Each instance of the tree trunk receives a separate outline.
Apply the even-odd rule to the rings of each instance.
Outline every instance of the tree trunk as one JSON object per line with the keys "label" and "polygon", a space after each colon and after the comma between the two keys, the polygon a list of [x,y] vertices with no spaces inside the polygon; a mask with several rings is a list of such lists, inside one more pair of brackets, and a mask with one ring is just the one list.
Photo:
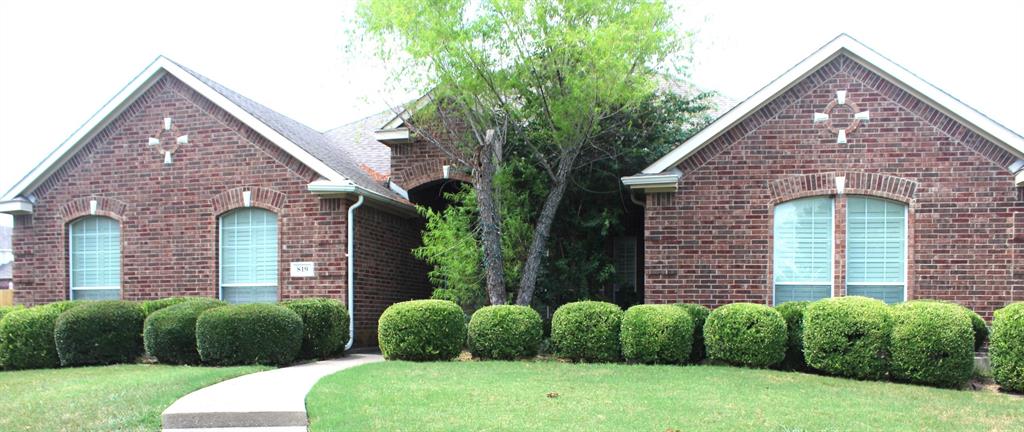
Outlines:
{"label": "tree trunk", "polygon": [[534,228],[534,233],[522,273],[516,304],[521,305],[530,305],[534,293],[542,259],[546,249],[551,227],[568,183],[568,179],[580,150],[579,146],[565,150],[560,158],[558,167],[551,190],[546,198],[538,219]]}
{"label": "tree trunk", "polygon": [[496,154],[498,147],[495,141],[499,139],[493,131],[489,130],[486,135],[486,141],[479,153],[478,168],[475,173],[475,185],[481,228],[481,239],[483,251],[483,263],[486,280],[486,289],[490,303],[494,305],[507,304],[507,295],[504,277],[501,237],[501,218],[495,198],[494,179],[497,169],[496,161],[500,156]]}

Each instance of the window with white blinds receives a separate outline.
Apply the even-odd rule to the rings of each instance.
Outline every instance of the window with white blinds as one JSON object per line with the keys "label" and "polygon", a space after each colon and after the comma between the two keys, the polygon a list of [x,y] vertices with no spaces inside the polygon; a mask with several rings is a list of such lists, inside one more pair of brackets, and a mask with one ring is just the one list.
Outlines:
{"label": "window with white blinds", "polygon": [[89,216],[77,220],[69,225],[69,247],[70,299],[75,300],[113,300],[120,299],[121,258],[120,227],[116,220],[105,217]]}
{"label": "window with white blinds", "polygon": [[861,196],[850,196],[847,200],[847,294],[871,297],[890,303],[905,301],[906,252],[907,244],[906,220],[907,212],[906,205],[892,201]]}
{"label": "window with white blinds", "polygon": [[220,218],[220,261],[221,299],[229,303],[269,303],[278,301],[278,238],[277,215],[269,211],[256,208],[247,208],[230,212]]}
{"label": "window with white blinds", "polygon": [[823,298],[831,297],[833,281],[833,201],[831,197],[811,197],[790,201],[777,205],[774,210],[773,261],[774,303],[779,304],[790,301],[811,301]]}

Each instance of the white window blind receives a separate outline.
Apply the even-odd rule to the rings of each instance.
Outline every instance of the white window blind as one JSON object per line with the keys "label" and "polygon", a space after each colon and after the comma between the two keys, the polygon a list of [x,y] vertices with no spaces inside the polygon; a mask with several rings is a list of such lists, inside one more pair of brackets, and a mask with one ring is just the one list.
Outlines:
{"label": "white window blind", "polygon": [[254,208],[234,210],[220,218],[220,259],[221,297],[224,301],[231,303],[262,303],[276,302],[278,298],[278,234],[276,214],[266,210]]}
{"label": "white window blind", "polygon": [[91,216],[79,219],[69,225],[70,299],[75,300],[108,300],[120,298],[121,257],[119,222],[111,218]]}
{"label": "white window blind", "polygon": [[847,203],[847,294],[877,298],[888,303],[895,303],[904,301],[907,235],[906,230],[906,208],[904,204],[887,200],[858,196],[849,196]]}
{"label": "white window blind", "polygon": [[812,300],[830,297],[832,293],[833,227],[833,201],[831,197],[811,197],[794,200],[777,205],[774,210],[773,261],[774,303],[779,304],[789,301]]}

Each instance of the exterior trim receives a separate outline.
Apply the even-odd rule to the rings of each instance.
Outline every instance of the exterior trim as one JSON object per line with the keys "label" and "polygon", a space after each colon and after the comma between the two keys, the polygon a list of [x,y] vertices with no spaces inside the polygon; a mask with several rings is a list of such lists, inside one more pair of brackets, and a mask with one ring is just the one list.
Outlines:
{"label": "exterior trim", "polygon": [[378,130],[374,132],[374,139],[385,144],[408,143],[410,142],[410,132],[407,128],[384,129]]}
{"label": "exterior trim", "polygon": [[33,204],[29,201],[22,199],[15,199],[13,200],[0,202],[0,213],[4,213],[14,215],[32,214],[34,210]]}
{"label": "exterior trim", "polygon": [[623,185],[630,189],[638,189],[651,192],[675,192],[678,188],[678,182],[682,175],[682,171],[674,169],[669,172],[662,174],[640,174],[621,178]]}
{"label": "exterior trim", "polygon": [[74,133],[4,195],[2,201],[10,201],[33,190],[115,119],[139,97],[147,91],[165,75],[170,74],[261,135],[322,176],[333,181],[347,181],[346,177],[337,172],[267,125],[167,58],[159,56]]}
{"label": "exterior trim", "polygon": [[[841,55],[845,55],[867,69],[892,82],[909,93],[1019,158],[1024,157],[1024,137],[987,117],[851,37],[844,32],[732,109],[727,112],[710,125],[643,170],[642,174],[656,174],[661,173],[677,165],[725,133],[731,128],[752,115],[776,97],[782,94],[824,65]],[[1017,186],[1024,184],[1024,173],[1017,172],[1016,177]]]}
{"label": "exterior trim", "polygon": [[365,196],[367,200],[371,201],[380,207],[387,209],[404,217],[419,217],[414,205],[399,202],[362,187],[351,183],[343,183],[339,184],[322,181],[315,181],[310,183],[307,187],[309,191],[324,198],[348,198],[355,199],[359,196]]}

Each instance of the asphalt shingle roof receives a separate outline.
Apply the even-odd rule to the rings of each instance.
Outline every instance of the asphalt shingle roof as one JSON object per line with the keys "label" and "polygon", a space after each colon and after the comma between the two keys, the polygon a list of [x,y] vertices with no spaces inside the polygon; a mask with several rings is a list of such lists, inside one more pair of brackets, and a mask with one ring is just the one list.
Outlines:
{"label": "asphalt shingle roof", "polygon": [[[325,164],[350,180],[357,185],[397,201],[405,202],[400,196],[375,179],[359,166],[364,164],[373,169],[380,156],[375,149],[367,155],[366,161],[363,161],[363,154],[353,154],[353,152],[367,147],[364,142],[351,145],[326,133],[322,133],[250,99],[188,68],[179,64],[177,65],[294,143]],[[390,170],[380,173],[386,175]],[[388,159],[391,151],[388,149]],[[382,147],[388,147],[378,143]]]}
{"label": "asphalt shingle roof", "polygon": [[391,152],[390,147],[381,143],[374,138],[374,132],[379,129],[395,115],[392,110],[386,110],[339,127],[323,132],[336,146],[344,148],[351,153],[359,156],[359,161],[379,173],[386,176],[390,175],[390,160]]}

